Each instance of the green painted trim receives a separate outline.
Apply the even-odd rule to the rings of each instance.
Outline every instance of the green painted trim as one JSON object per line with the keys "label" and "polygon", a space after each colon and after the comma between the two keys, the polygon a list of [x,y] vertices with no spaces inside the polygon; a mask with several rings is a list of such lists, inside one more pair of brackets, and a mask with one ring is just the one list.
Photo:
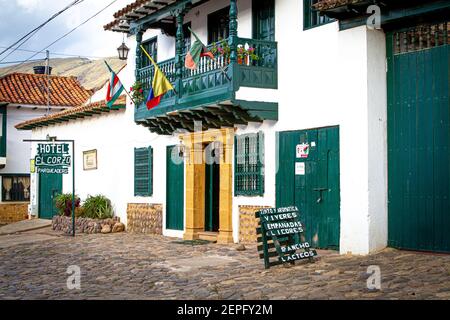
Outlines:
{"label": "green painted trim", "polygon": [[186,6],[186,5],[190,4],[192,0],[181,0],[167,6],[162,9],[150,14],[143,18],[137,21],[132,22],[130,28],[130,33],[135,34],[141,30],[146,30],[148,26],[159,21],[172,15],[174,10],[183,10]]}
{"label": "green painted trim", "polygon": [[[381,23],[384,28],[389,26],[389,28],[399,28],[406,27],[413,24],[416,24],[420,21],[417,19],[429,16],[430,20],[439,22],[448,20],[448,13],[450,13],[450,3],[446,0],[441,0],[432,2],[429,1],[413,7],[410,6],[397,9],[382,8],[382,12]],[[365,25],[367,20],[367,14],[362,15],[356,15],[355,17],[343,19],[339,21],[339,26],[341,31],[360,26]],[[324,12],[332,12],[330,10]]]}
{"label": "green painted trim", "polygon": [[7,105],[2,105],[4,106],[0,106],[0,113],[2,116],[2,123],[0,123],[2,127],[2,135],[0,139],[0,157],[6,157],[7,155]]}

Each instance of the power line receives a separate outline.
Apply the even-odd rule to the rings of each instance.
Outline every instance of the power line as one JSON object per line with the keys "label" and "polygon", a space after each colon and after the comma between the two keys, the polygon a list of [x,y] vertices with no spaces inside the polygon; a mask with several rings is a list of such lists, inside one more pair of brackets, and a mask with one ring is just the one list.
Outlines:
{"label": "power line", "polygon": [[[30,39],[41,29],[47,24],[60,15],[72,7],[84,1],[85,0],[75,0],[67,6],[53,15],[43,23],[29,32],[11,45],[1,52],[0,51],[0,56],[12,48],[14,49],[13,50],[0,60],[1,63],[5,58],[6,58],[12,54],[15,50],[19,48],[26,42]],[[15,48],[12,47],[17,46],[15,45],[20,44]]]}
{"label": "power line", "polygon": [[[51,55],[56,56],[75,57],[87,58],[94,59],[103,59],[106,57],[93,56],[78,54],[71,54],[59,53],[51,52],[50,51]],[[17,49],[17,51],[27,52],[32,53],[40,53],[45,54],[45,51],[40,51],[28,49]],[[8,47],[2,46],[0,46],[0,48],[6,48]],[[18,61],[21,62],[23,61]]]}
{"label": "power line", "polygon": [[[0,65],[11,64],[22,63],[26,62],[24,60],[19,60],[21,61],[12,61],[4,62],[0,62]],[[28,60],[27,62],[33,62],[42,61],[46,59],[32,59],[34,60]]]}
{"label": "power line", "polygon": [[15,70],[25,63],[26,62],[27,62],[33,58],[41,52],[47,49],[56,43],[69,35],[80,27],[82,26],[97,16],[108,8],[116,2],[119,0],[113,0],[113,1],[96,13],[69,31],[48,45],[40,51],[39,52],[34,54],[28,58],[28,59],[21,63],[8,70],[7,73],[9,73]]}

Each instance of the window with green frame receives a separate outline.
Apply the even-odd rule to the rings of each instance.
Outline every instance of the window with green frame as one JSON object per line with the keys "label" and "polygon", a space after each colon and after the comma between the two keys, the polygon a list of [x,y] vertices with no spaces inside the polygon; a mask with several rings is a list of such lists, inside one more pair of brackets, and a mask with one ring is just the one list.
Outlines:
{"label": "window with green frame", "polygon": [[235,196],[262,196],[264,193],[264,132],[259,132],[257,133],[239,135],[235,137],[235,177],[234,182],[235,192]]}
{"label": "window with green frame", "polygon": [[318,2],[320,1],[318,0],[303,0],[303,10],[304,30],[312,28],[329,23],[335,21],[335,20],[324,15],[321,15],[319,11],[314,10],[312,6]]}
{"label": "window with green frame", "polygon": [[134,161],[135,165],[134,170],[134,196],[143,196],[145,197],[152,196],[153,192],[153,150],[151,146],[147,148],[135,148],[134,153]]}
{"label": "window with green frame", "polygon": [[[157,55],[158,48],[157,41],[157,37],[154,37],[142,43],[142,45],[144,48],[149,54],[155,62],[158,62],[158,53]],[[141,68],[144,68],[150,66],[151,62],[150,61],[143,51],[141,49]]]}

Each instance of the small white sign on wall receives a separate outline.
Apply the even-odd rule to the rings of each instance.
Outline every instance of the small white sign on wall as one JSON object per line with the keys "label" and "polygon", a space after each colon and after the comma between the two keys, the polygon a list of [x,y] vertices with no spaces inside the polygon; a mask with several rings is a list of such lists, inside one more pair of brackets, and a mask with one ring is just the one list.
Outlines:
{"label": "small white sign on wall", "polygon": [[296,157],[299,158],[304,158],[302,159],[308,158],[310,149],[310,145],[306,143],[303,143],[296,146]]}
{"label": "small white sign on wall", "polygon": [[305,163],[303,162],[296,162],[295,165],[295,175],[305,175]]}

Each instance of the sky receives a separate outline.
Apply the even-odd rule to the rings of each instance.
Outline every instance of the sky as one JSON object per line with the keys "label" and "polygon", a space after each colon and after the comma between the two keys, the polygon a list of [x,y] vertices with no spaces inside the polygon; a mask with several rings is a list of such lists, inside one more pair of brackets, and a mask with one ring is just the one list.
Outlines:
{"label": "sky", "polygon": [[[66,37],[49,48],[51,59],[53,53],[73,54],[83,56],[104,57],[117,56],[117,48],[122,43],[123,34],[104,30],[102,26],[113,20],[113,14],[134,0],[116,0],[111,6],[99,15]],[[6,47],[10,45],[72,2],[74,0],[0,0],[0,53]],[[53,20],[43,28],[32,38],[20,48],[40,51],[52,42],[108,5],[115,0],[84,0],[83,2],[71,8]],[[2,62],[24,60],[30,57],[33,53],[16,51]],[[32,59],[44,58],[46,54],[42,53]],[[0,56],[0,60],[4,58],[5,54]],[[54,58],[61,58],[55,54]]]}

